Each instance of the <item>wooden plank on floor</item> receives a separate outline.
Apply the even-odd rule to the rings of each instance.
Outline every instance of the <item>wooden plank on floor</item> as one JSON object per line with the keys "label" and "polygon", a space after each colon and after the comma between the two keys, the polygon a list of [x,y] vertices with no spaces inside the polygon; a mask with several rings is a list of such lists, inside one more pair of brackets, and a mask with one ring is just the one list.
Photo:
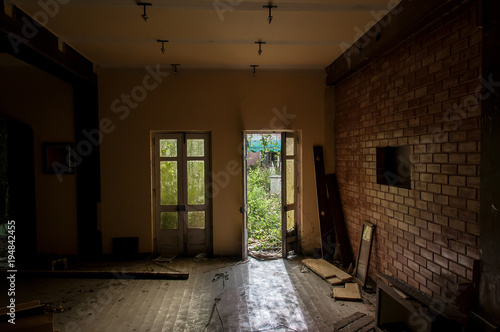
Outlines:
{"label": "wooden plank on floor", "polygon": [[0,330],[6,332],[19,332],[23,331],[38,332],[53,332],[53,313],[48,313],[40,315],[36,315],[19,319],[16,318],[15,325],[8,322],[0,322]]}
{"label": "wooden plank on floor", "polygon": [[356,283],[346,283],[344,288],[334,288],[333,291],[333,295],[336,300],[350,300],[354,301],[358,300],[362,300],[360,289],[358,284]]}
{"label": "wooden plank on floor", "polygon": [[356,312],[351,315],[335,323],[334,326],[335,331],[337,331],[341,329],[351,323],[367,315],[365,314],[360,312]]}
{"label": "wooden plank on floor", "polygon": [[349,239],[345,222],[337,179],[335,174],[328,174],[326,177],[327,190],[335,231],[337,236],[338,246],[341,254],[341,258],[344,269],[345,268],[354,263],[353,255]]}
{"label": "wooden plank on floor", "polygon": [[373,323],[374,321],[374,317],[370,316],[364,316],[358,320],[348,325],[348,326],[341,330],[341,332],[357,332],[358,330],[363,328]]}
{"label": "wooden plank on floor", "polygon": [[313,148],[315,168],[316,180],[317,195],[319,215],[322,247],[322,258],[333,258],[336,247],[336,237],[335,228],[331,211],[330,204],[328,200],[328,196],[325,175],[323,148],[322,146],[314,146]]}
{"label": "wooden plank on floor", "polygon": [[343,280],[336,277],[332,277],[334,278],[327,278],[326,281],[332,285],[337,285],[345,283],[346,282],[342,281]]}
{"label": "wooden plank on floor", "polygon": [[305,259],[301,261],[303,264],[325,279],[327,279],[335,277],[345,282],[352,279],[352,276],[346,273],[337,267],[322,259]]}
{"label": "wooden plank on floor", "polygon": [[364,327],[357,332],[368,332],[375,331],[375,322],[373,321],[372,323]]}
{"label": "wooden plank on floor", "polygon": [[189,275],[188,273],[167,272],[154,272],[132,271],[121,272],[113,271],[79,271],[75,270],[59,271],[31,270],[33,271],[19,271],[17,276],[28,278],[67,278],[90,279],[148,279],[179,280],[184,280],[188,279]]}

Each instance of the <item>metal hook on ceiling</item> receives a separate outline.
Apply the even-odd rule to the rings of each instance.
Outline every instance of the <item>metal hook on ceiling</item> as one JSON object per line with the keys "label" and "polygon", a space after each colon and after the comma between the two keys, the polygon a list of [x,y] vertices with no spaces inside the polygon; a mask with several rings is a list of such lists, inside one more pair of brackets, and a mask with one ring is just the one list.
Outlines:
{"label": "metal hook on ceiling", "polygon": [[259,44],[259,48],[258,53],[260,56],[262,53],[262,44],[266,44],[266,42],[260,41],[256,41],[255,44]]}
{"label": "metal hook on ceiling", "polygon": [[165,53],[164,43],[166,43],[170,41],[168,40],[164,40],[158,39],[157,42],[161,42],[161,49],[160,49],[162,53]]}
{"label": "metal hook on ceiling", "polygon": [[273,18],[272,13],[272,8],[277,8],[277,6],[270,3],[269,5],[264,5],[263,8],[268,8],[269,10],[269,14],[268,19],[270,25],[271,23]]}
{"label": "metal hook on ceiling", "polygon": [[143,6],[143,14],[140,16],[145,20],[143,21],[147,21],[149,17],[147,16],[146,9],[147,6],[152,6],[152,3],[137,2],[138,7],[139,6]]}

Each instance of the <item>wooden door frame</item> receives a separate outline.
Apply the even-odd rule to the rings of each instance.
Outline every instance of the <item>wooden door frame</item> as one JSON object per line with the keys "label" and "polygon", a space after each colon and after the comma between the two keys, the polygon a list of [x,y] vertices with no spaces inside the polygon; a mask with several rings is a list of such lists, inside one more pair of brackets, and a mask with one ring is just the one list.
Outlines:
{"label": "wooden door frame", "polygon": [[[302,133],[301,130],[243,130],[242,135],[242,205],[239,210],[242,214],[242,259],[245,260],[248,258],[248,242],[247,219],[247,183],[246,178],[247,174],[246,165],[246,156],[247,152],[246,137],[250,134],[281,134],[283,143],[283,134],[289,133],[293,133],[296,140],[295,145],[295,167],[294,171],[295,183],[295,209],[294,220],[296,232],[297,250],[300,251],[301,245],[300,230],[301,226],[302,214],[301,204],[302,205],[300,192],[302,185],[301,160],[301,146],[300,142]],[[282,219],[282,249],[287,248],[284,244],[286,240],[286,221],[284,222],[283,216],[287,212],[283,210],[286,203],[283,199],[287,194],[283,195],[284,182],[282,178],[282,204]],[[282,162],[282,170],[286,165],[286,158],[283,158],[283,152],[281,156]],[[287,253],[283,252],[281,257],[286,258]],[[286,146],[280,148],[285,150],[286,155]]]}
{"label": "wooden door frame", "polygon": [[[206,252],[209,256],[213,254],[213,211],[212,172],[212,134],[208,131],[175,131],[153,130],[150,133],[150,153],[151,197],[151,228],[152,250],[153,254],[158,254],[157,249],[157,231],[158,223],[156,210],[158,203],[156,194],[158,189],[157,184],[158,177],[156,164],[158,161],[155,152],[155,139],[156,135],[167,134],[181,134],[185,136],[187,134],[200,134],[207,135],[207,143],[205,151],[208,151],[207,166],[205,173],[205,180],[206,184],[205,189],[207,202],[205,235],[206,241]],[[187,232],[184,231],[187,229],[187,221],[183,224],[186,224],[183,230],[183,239],[187,236]],[[182,165],[183,172],[186,165]],[[184,161],[184,155],[180,158]],[[181,154],[185,154],[183,150]]]}

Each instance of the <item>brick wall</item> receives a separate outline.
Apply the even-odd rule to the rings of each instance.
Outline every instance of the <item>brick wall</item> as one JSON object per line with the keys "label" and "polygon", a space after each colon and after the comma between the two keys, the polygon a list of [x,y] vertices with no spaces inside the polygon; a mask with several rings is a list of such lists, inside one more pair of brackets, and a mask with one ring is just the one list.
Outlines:
{"label": "brick wall", "polygon": [[[427,294],[455,302],[456,283],[472,279],[473,260],[479,259],[479,214],[480,113],[479,99],[481,95],[481,31],[477,28],[476,3],[472,3],[452,12],[426,27],[336,86],[336,115],[335,134],[336,168],[349,236],[356,254],[362,222],[366,220],[376,225],[376,233],[370,268],[372,277],[376,273],[394,275]],[[411,168],[411,190],[376,184],[376,146],[410,145],[411,155],[408,164]]]}

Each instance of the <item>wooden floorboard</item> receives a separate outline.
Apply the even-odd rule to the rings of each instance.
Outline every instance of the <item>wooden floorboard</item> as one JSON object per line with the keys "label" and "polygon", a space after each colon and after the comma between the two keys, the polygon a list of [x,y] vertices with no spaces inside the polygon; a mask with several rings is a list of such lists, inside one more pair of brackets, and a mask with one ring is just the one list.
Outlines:
{"label": "wooden floorboard", "polygon": [[[246,263],[237,263],[235,259],[217,258],[196,262],[191,258],[177,258],[164,267],[152,266],[151,262],[117,263],[117,270],[122,263],[125,268],[144,271],[163,271],[176,270],[190,274],[189,280],[139,280],[45,279],[39,280],[21,279],[17,281],[16,300],[20,303],[38,299],[43,303],[51,303],[65,307],[66,311],[54,315],[54,328],[63,331],[106,331],[110,332],[133,331],[149,332],[158,331],[203,331],[209,320],[214,301],[222,289],[222,280],[211,282],[216,274],[228,271],[225,290],[218,306],[224,325],[224,331],[239,331],[250,332],[267,330],[278,331],[332,331],[335,323],[357,311],[373,316],[374,306],[366,302],[351,302],[335,301],[332,297],[332,286],[313,272],[301,273],[301,259],[297,258],[261,262],[252,258]],[[221,331],[222,326],[215,312],[206,331]],[[0,294],[0,300],[5,301],[5,294]]]}
{"label": "wooden floorboard", "polygon": [[314,303],[308,295],[300,279],[304,278],[302,271],[301,273],[300,265],[291,266],[289,263],[286,263],[287,273],[290,280],[293,285],[295,291],[303,309],[306,322],[309,327],[310,331],[319,331],[316,324],[316,318],[321,316],[320,315]]}

